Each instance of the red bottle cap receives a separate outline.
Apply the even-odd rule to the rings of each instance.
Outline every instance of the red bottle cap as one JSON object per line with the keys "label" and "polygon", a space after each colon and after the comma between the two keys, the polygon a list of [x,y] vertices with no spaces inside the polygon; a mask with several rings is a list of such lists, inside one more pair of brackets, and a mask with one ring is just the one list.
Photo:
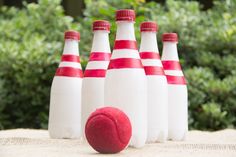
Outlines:
{"label": "red bottle cap", "polygon": [[69,39],[80,40],[80,33],[76,31],[70,30],[68,32],[67,30],[64,34],[64,39]]}
{"label": "red bottle cap", "polygon": [[177,33],[164,33],[162,36],[162,41],[165,42],[178,42],[178,37]]}
{"label": "red bottle cap", "polygon": [[110,23],[108,21],[102,20],[97,20],[93,22],[93,31],[98,30],[103,30],[110,31]]}
{"label": "red bottle cap", "polygon": [[158,28],[158,26],[155,22],[149,21],[147,22],[142,22],[140,26],[140,31],[143,32],[157,32]]}
{"label": "red bottle cap", "polygon": [[124,9],[122,10],[117,10],[116,13],[116,21],[135,21],[135,11],[130,9]]}

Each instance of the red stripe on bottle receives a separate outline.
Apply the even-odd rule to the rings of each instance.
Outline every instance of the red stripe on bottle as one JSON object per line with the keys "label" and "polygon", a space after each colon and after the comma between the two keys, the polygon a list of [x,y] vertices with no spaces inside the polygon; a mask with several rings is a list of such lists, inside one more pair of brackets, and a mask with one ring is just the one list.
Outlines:
{"label": "red stripe on bottle", "polygon": [[137,50],[137,42],[136,41],[128,40],[116,40],[115,42],[114,49],[133,49]]}
{"label": "red stripe on bottle", "polygon": [[81,69],[70,67],[59,67],[56,71],[55,77],[56,76],[62,76],[73,77],[77,77],[81,78],[83,77],[83,73]]}
{"label": "red stripe on bottle", "polygon": [[109,61],[111,56],[111,54],[110,53],[98,52],[92,52],[90,55],[89,61]]}
{"label": "red stripe on bottle", "polygon": [[84,76],[85,77],[105,77],[106,73],[106,70],[104,69],[87,69],[86,71],[85,69]]}
{"label": "red stripe on bottle", "polygon": [[186,85],[186,81],[184,76],[176,76],[166,75],[168,84],[175,84]]}
{"label": "red stripe on bottle", "polygon": [[80,57],[75,55],[62,55],[61,60],[62,61],[72,62],[76,62],[80,63]]}
{"label": "red stripe on bottle", "polygon": [[159,53],[153,52],[140,52],[140,55],[141,59],[160,59],[160,57]]}
{"label": "red stripe on bottle", "polygon": [[164,71],[162,67],[154,66],[144,66],[144,68],[146,75],[165,75]]}
{"label": "red stripe on bottle", "polygon": [[180,61],[162,61],[163,66],[164,70],[182,70],[181,67],[180,63],[178,62]]}
{"label": "red stripe on bottle", "polygon": [[129,68],[143,68],[143,66],[140,59],[128,58],[120,58],[116,59],[112,59],[109,64],[108,69],[114,69]]}

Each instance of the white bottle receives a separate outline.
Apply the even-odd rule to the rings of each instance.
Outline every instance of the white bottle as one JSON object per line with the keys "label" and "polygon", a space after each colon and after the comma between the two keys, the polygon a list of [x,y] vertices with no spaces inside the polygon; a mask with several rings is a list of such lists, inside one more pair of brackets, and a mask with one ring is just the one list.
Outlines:
{"label": "white bottle", "polygon": [[146,140],[147,132],[147,89],[146,78],[145,74],[140,58],[138,51],[134,32],[134,28],[135,12],[132,10],[118,10],[116,13],[117,30],[115,43],[113,51],[106,75],[105,82],[105,105],[109,106],[113,106],[118,108],[124,111],[128,116],[131,121],[132,127],[132,135],[131,139],[130,146],[139,147],[144,146]]}
{"label": "white bottle", "polygon": [[179,60],[177,49],[177,47],[178,37],[176,33],[166,33],[162,35],[163,45],[162,62],[164,69],[164,71],[166,75],[168,83],[168,134],[168,138],[172,140],[185,140],[188,129],[188,98],[186,82],[180,65]]}
{"label": "white bottle", "polygon": [[82,71],[79,56],[79,52],[78,43],[80,36],[78,32],[74,31],[66,31],[65,34],[65,42],[63,54],[61,59],[61,63],[59,65],[52,83],[51,90],[50,101],[49,124],[49,133],[52,138],[80,138],[81,134],[81,97],[82,75]]}
{"label": "white bottle", "polygon": [[140,55],[147,77],[148,97],[147,95],[148,101],[148,124],[147,139],[147,143],[159,141],[157,142],[163,142],[167,140],[168,130],[168,102],[167,104],[168,96],[168,90],[167,81],[160,58],[157,42],[156,36],[157,28],[157,24],[154,22],[143,22],[140,27],[141,35]]}
{"label": "white bottle", "polygon": [[88,117],[94,111],[98,108],[104,106],[104,84],[105,76],[109,62],[111,54],[111,52],[109,42],[109,36],[108,36],[110,29],[110,25],[108,21],[107,21],[98,20],[93,23],[93,30],[94,34],[90,58],[85,71],[82,86],[82,131],[84,132],[85,125]]}

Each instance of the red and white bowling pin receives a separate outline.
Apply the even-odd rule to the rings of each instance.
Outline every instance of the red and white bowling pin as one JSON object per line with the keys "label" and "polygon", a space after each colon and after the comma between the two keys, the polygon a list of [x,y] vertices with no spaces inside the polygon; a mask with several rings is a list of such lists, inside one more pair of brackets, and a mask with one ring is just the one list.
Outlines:
{"label": "red and white bowling pin", "polygon": [[110,25],[108,21],[106,21],[98,20],[93,23],[93,29],[94,35],[93,39],[91,52],[88,64],[84,73],[84,76],[82,86],[82,127],[84,132],[84,130],[85,124],[89,115],[98,108],[104,106],[104,82],[106,73],[110,59],[111,53],[109,41],[109,36],[108,36],[110,29]]}
{"label": "red and white bowling pin", "polygon": [[168,83],[168,138],[172,140],[184,140],[187,132],[188,130],[188,103],[187,88],[185,78],[183,74],[179,60],[177,49],[177,47],[178,37],[176,33],[166,33],[162,35],[163,45],[162,62],[164,69],[164,71],[166,75]]}
{"label": "red and white bowling pin", "polygon": [[106,76],[105,81],[105,104],[109,106],[113,106],[118,108],[122,110],[127,114],[131,121],[132,127],[132,135],[131,139],[130,146],[139,147],[144,146],[146,140],[147,132],[147,88],[145,72],[140,59],[139,53],[137,49],[137,45],[135,37],[134,30],[135,12],[132,10],[118,10],[116,13],[116,17],[117,29],[115,42],[113,51]]}
{"label": "red and white bowling pin", "polygon": [[156,36],[157,28],[157,24],[154,22],[143,22],[140,27],[141,35],[140,56],[142,60],[142,63],[144,67],[147,78],[147,83],[148,103],[147,107],[148,111],[148,122],[147,141],[148,143],[153,142],[163,142],[167,139],[168,131],[168,106],[167,102],[168,98],[168,90],[167,81],[160,58],[157,42]]}
{"label": "red and white bowling pin", "polygon": [[52,138],[79,138],[81,135],[81,98],[82,76],[83,76],[80,61],[78,43],[80,39],[80,34],[75,31],[66,31],[65,34],[65,42],[63,54],[61,58],[61,62],[57,70],[51,86],[50,104],[49,123],[49,133]]}

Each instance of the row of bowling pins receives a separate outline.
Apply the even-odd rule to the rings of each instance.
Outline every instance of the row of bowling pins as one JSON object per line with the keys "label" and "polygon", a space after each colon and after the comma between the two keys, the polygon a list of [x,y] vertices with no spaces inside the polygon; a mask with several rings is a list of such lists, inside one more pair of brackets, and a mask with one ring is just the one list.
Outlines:
{"label": "row of bowling pins", "polygon": [[112,55],[111,54],[108,33],[109,35],[110,25],[108,21],[95,21],[93,24],[93,30],[94,34],[91,52],[88,64],[83,75],[80,63],[78,43],[80,37],[78,32],[72,31],[65,32],[65,44],[61,62],[53,80],[51,91],[50,105],[49,126],[49,133],[52,138],[79,138],[85,125],[88,116],[97,108],[105,106],[111,106],[116,107],[122,110],[127,114],[131,121],[132,127],[132,134],[130,146],[139,147],[143,146],[147,142],[153,142],[157,141],[162,142],[168,139],[175,140],[183,140],[188,130],[187,113],[187,89],[185,80],[179,62],[177,47],[178,38],[176,33],[166,33],[162,35],[163,45],[163,51],[161,61],[156,38],[157,26],[155,22],[143,22],[140,27],[141,37],[140,53],[138,53],[134,30],[135,12],[132,10],[117,10],[116,15],[117,30],[115,42]]}

